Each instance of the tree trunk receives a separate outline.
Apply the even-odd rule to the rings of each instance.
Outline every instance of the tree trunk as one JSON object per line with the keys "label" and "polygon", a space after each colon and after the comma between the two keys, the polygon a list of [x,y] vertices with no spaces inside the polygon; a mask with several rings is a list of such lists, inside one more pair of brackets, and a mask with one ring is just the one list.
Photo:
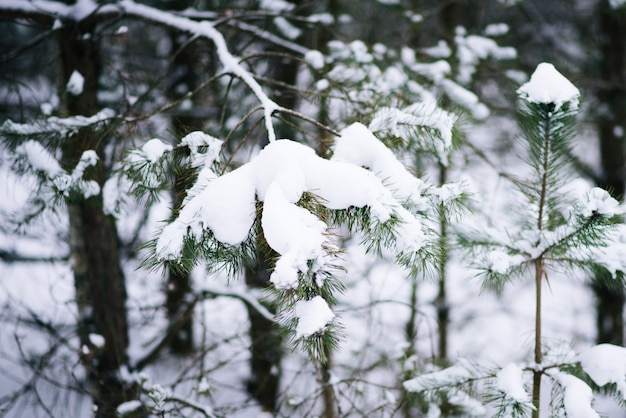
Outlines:
{"label": "tree trunk", "polygon": [[[282,347],[282,339],[278,333],[273,322],[265,318],[253,308],[249,308],[248,312],[250,323],[250,335],[251,343],[250,356],[251,375],[248,385],[248,392],[255,397],[266,412],[275,412],[280,386]],[[255,264],[245,266],[245,274],[246,284],[252,288],[264,288],[268,284],[270,273],[269,257],[257,250],[257,255]]]}
{"label": "tree trunk", "polygon": [[[171,338],[169,347],[174,354],[190,354],[193,350],[193,313],[184,318],[179,317],[186,308],[186,299],[191,291],[190,272],[179,269],[169,269],[166,290],[166,310],[170,326],[178,323],[176,332]],[[170,35],[174,47],[172,51],[174,55],[170,76],[171,78],[168,95],[171,100],[176,100],[181,95],[175,91],[183,83],[189,91],[195,89],[199,84],[196,67],[199,60],[195,47],[198,42],[193,42],[189,45],[181,44],[180,39],[181,34],[177,31],[172,31]],[[186,169],[174,176],[171,194],[174,215],[180,210],[180,209],[187,190],[194,180],[192,170]],[[178,136],[182,137],[192,131],[201,130],[203,125],[202,118],[189,114],[174,114],[171,123],[173,132]],[[176,10],[182,10],[184,7],[175,7]],[[188,2],[180,2],[179,6],[183,5]]]}
{"label": "tree trunk", "polygon": [[[626,127],[626,12],[624,8],[613,10],[607,0],[602,0],[600,7],[600,32],[599,36],[601,56],[600,69],[600,78],[603,84],[598,94],[603,112],[598,115],[597,124],[599,133],[602,169],[602,174],[600,186],[606,189],[617,199],[622,199],[625,191],[624,187],[626,163],[624,144],[624,131]],[[596,277],[592,287],[595,293],[597,302],[597,342],[624,345],[624,305],[625,299],[624,290],[617,286],[610,286],[600,277]]]}
{"label": "tree trunk", "polygon": [[[73,200],[67,203],[70,226],[70,239],[76,296],[79,319],[77,327],[81,345],[81,356],[94,390],[93,395],[97,410],[96,417],[115,417],[117,405],[129,399],[129,395],[119,377],[119,369],[127,361],[128,331],[126,312],[126,289],[118,252],[118,237],[114,219],[104,214],[102,207],[102,197],[100,195],[87,199]],[[99,71],[99,54],[92,35],[93,27],[81,28],[79,24],[66,23],[58,32],[58,43],[60,55],[61,73],[59,88],[64,113],[68,116],[77,115],[91,116],[98,111],[96,95]],[[62,148],[62,166],[68,170],[72,170],[85,150],[95,150],[100,158],[96,166],[89,169],[86,174],[102,186],[105,180],[104,151],[105,141],[87,128],[65,139]],[[65,91],[65,85],[74,71],[78,71],[84,78],[83,92],[75,96]],[[104,336],[104,346],[98,346],[92,334]]]}

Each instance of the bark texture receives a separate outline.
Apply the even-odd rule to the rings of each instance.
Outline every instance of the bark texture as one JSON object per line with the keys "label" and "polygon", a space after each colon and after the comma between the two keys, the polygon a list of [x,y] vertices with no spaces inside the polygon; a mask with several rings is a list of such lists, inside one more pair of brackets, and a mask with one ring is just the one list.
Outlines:
{"label": "bark texture", "polygon": [[[115,417],[117,405],[130,399],[130,394],[120,380],[118,370],[127,362],[126,349],[128,345],[128,329],[126,313],[126,289],[118,251],[118,235],[114,219],[103,212],[101,194],[87,199],[82,198],[70,199],[67,204],[70,226],[70,240],[77,305],[79,318],[77,327],[81,345],[82,359],[93,387],[94,402],[97,407],[96,418]],[[83,115],[88,116],[98,113],[97,91],[100,68],[98,47],[93,40],[93,28],[66,22],[57,35],[60,58],[60,70],[59,91],[65,116]],[[102,186],[105,180],[104,151],[106,139],[87,128],[65,139],[62,148],[62,164],[67,171],[74,168],[84,150],[95,150],[100,158],[96,166],[87,170],[85,177],[95,180]],[[68,94],[65,85],[74,71],[78,71],[84,78],[83,92],[77,95]],[[104,346],[96,347],[91,340],[89,334],[98,334],[104,337]]]}
{"label": "bark texture", "polygon": [[[626,125],[626,12],[624,8],[613,10],[607,0],[602,0],[599,12],[600,24],[599,45],[601,54],[600,63],[600,78],[603,83],[598,94],[602,109],[597,119],[600,144],[602,171],[600,186],[606,189],[617,199],[623,199],[625,188],[625,177],[626,163],[624,142]],[[624,288],[608,285],[611,279],[597,277],[592,286],[596,296],[597,318],[597,342],[624,345],[624,305],[625,299]]]}

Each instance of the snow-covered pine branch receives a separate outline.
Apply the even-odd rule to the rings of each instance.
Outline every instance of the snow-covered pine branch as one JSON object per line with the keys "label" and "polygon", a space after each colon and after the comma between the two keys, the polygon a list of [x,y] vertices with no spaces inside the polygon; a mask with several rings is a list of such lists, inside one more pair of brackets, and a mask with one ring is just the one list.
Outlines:
{"label": "snow-covered pine branch", "polygon": [[[342,288],[336,281],[339,249],[333,229],[341,224],[349,225],[354,232],[361,232],[371,248],[391,250],[397,254],[398,261],[414,273],[434,257],[433,245],[437,238],[429,219],[439,201],[421,194],[429,185],[411,174],[383,144],[363,125],[356,123],[343,130],[335,143],[333,157],[329,160],[318,157],[313,149],[290,140],[278,140],[270,143],[251,161],[219,177],[211,168],[213,159],[207,160],[176,218],[163,229],[154,243],[154,263],[182,264],[188,268],[203,259],[213,266],[222,264],[228,271],[235,272],[239,263],[254,244],[254,226],[257,221],[266,244],[278,254],[270,281],[280,296],[278,317],[292,329],[294,340],[309,341],[322,334],[334,321],[334,315],[330,309],[334,302],[334,292]],[[259,215],[256,201],[262,202]],[[159,146],[159,150],[167,152],[167,148]],[[324,352],[316,348],[315,353]]]}

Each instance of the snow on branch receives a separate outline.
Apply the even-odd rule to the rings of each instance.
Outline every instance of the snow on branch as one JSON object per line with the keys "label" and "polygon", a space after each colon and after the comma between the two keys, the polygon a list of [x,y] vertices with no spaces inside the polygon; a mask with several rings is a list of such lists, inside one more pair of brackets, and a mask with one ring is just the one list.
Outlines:
{"label": "snow on branch", "polygon": [[268,134],[271,143],[275,140],[276,136],[271,118],[274,112],[281,110],[281,107],[268,97],[258,82],[254,79],[253,75],[241,66],[237,57],[231,54],[227,47],[226,42],[222,34],[209,22],[197,22],[184,17],[179,16],[127,0],[118,3],[124,10],[126,14],[156,22],[191,33],[197,36],[205,37],[209,39],[215,44],[218,57],[226,72],[231,72],[242,80],[253,92],[261,103],[264,111],[265,124]]}
{"label": "snow on branch", "polygon": [[71,192],[77,192],[81,194],[86,198],[100,194],[100,187],[98,183],[92,180],[83,180],[83,176],[85,169],[96,164],[99,159],[95,151],[91,150],[84,151],[77,165],[73,171],[69,173],[62,169],[55,157],[38,142],[33,140],[30,140],[16,148],[15,153],[24,165],[35,172],[43,174],[47,181],[46,185],[52,189],[55,193],[69,198]]}
{"label": "snow on branch", "polygon": [[553,64],[544,62],[539,64],[534,72],[531,76],[530,81],[521,86],[518,90],[518,94],[526,100],[533,103],[546,104],[554,104],[557,111],[563,103],[570,102],[573,109],[577,109],[580,96],[579,90],[566,78],[561,73],[557,71]]}
{"label": "snow on branch", "polygon": [[0,126],[0,133],[17,136],[31,136],[56,135],[62,137],[76,134],[80,129],[88,127],[100,125],[108,120],[113,119],[116,115],[112,109],[106,108],[91,116],[86,116],[78,115],[64,118],[58,117],[50,117],[42,121],[38,121],[33,123],[22,124],[7,120]]}

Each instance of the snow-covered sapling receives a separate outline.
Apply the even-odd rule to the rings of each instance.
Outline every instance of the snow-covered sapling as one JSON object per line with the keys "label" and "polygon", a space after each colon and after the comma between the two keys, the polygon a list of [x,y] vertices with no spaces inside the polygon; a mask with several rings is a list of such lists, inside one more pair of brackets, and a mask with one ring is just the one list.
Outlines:
{"label": "snow-covered sapling", "polygon": [[[471,263],[486,288],[502,289],[512,278],[533,276],[535,283],[536,308],[533,359],[524,367],[510,364],[500,370],[478,372],[473,368],[453,375],[459,377],[451,383],[457,385],[485,378],[495,383],[487,385],[486,399],[494,403],[499,416],[526,416],[531,410],[533,417],[540,417],[541,382],[548,377],[561,396],[561,402],[553,402],[554,407],[569,415],[583,407],[591,411],[591,390],[583,380],[570,374],[575,370],[579,370],[576,359],[564,365],[544,360],[551,357],[542,343],[542,291],[551,270],[605,268],[620,278],[625,267],[613,258],[610,250],[615,245],[621,226],[614,220],[624,209],[604,190],[595,187],[578,199],[572,196],[565,184],[565,179],[571,179],[572,171],[568,169],[575,130],[575,120],[580,98],[579,90],[549,63],[540,63],[527,84],[519,88],[518,93],[522,102],[519,123],[522,133],[522,140],[528,152],[525,161],[530,169],[529,177],[514,182],[519,198],[513,223],[484,227],[460,228],[457,243],[471,255]],[[434,389],[423,376],[404,383],[407,390],[420,392]],[[532,396],[527,396],[523,375],[532,375]],[[573,394],[588,391],[590,395],[581,397]],[[456,365],[456,369],[464,369],[463,365]]]}

